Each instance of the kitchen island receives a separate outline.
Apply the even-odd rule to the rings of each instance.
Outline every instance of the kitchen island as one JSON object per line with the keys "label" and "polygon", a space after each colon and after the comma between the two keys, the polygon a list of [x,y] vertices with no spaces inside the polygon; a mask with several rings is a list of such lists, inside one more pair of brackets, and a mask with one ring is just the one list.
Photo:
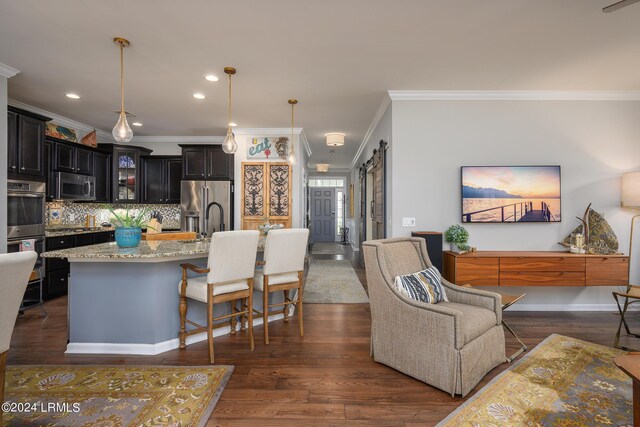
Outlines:
{"label": "kitchen island", "polygon": [[[137,248],[119,248],[114,242],[46,252],[41,255],[45,258],[67,258],[70,264],[69,296],[68,301],[68,338],[67,353],[128,354],[151,355],[178,348],[179,344],[178,335],[180,325],[178,288],[182,272],[179,264],[187,261],[200,267],[206,267],[209,248],[209,240],[185,241],[141,241]],[[206,325],[206,304],[188,299],[188,318]],[[217,304],[214,308],[216,316],[231,313],[229,304]],[[188,337],[186,345],[206,339],[206,332]],[[281,293],[271,293],[271,303],[282,302],[284,297]],[[262,311],[262,293],[254,297],[255,308]],[[215,329],[215,335],[229,334],[229,326]],[[254,325],[262,324],[262,318],[254,318]],[[280,314],[270,317],[269,321],[284,317]]]}

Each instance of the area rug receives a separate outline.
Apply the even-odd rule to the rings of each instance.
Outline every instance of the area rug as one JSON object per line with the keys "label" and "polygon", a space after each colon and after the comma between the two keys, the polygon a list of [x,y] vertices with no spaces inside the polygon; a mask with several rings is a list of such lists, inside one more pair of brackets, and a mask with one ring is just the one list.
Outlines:
{"label": "area rug", "polygon": [[308,272],[304,289],[303,300],[304,303],[369,303],[367,295],[352,266],[350,261],[346,260],[312,260]]}
{"label": "area rug", "polygon": [[5,402],[9,402],[17,411],[4,411],[4,420],[7,426],[23,426],[27,425],[100,427],[119,426],[204,426],[212,412],[233,370],[233,366],[208,366],[186,367],[142,366],[17,366],[7,367],[6,376]]}
{"label": "area rug", "polygon": [[322,242],[313,243],[312,250],[312,254],[319,255],[343,255],[346,253],[344,247],[337,243]]}
{"label": "area rug", "polygon": [[615,366],[612,361],[615,356],[626,354],[623,351],[555,334],[547,338],[521,360],[499,375],[444,420],[437,426],[480,426],[484,427],[501,426],[556,426],[560,427],[579,426],[632,426],[632,386],[630,378]]}

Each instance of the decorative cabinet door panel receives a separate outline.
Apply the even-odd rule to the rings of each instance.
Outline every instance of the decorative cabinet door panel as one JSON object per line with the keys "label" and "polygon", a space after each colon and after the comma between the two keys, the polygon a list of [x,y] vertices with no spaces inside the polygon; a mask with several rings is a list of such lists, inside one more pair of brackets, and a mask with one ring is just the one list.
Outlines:
{"label": "decorative cabinet door panel", "polygon": [[291,227],[291,166],[285,162],[242,162],[242,229],[255,229],[267,220],[273,224],[282,224],[286,227]]}

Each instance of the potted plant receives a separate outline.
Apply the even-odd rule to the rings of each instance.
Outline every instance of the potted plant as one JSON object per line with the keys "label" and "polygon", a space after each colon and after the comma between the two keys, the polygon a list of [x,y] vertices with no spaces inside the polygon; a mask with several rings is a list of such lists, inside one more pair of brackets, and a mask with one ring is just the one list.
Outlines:
{"label": "potted plant", "polygon": [[110,208],[111,215],[111,221],[116,228],[115,231],[115,238],[117,245],[121,248],[126,248],[137,247],[140,243],[142,232],[142,227],[147,225],[147,220],[144,219],[148,209],[143,209],[136,215],[131,215],[128,209],[120,209],[114,210]]}
{"label": "potted plant", "polygon": [[467,243],[469,238],[469,234],[467,230],[462,226],[458,224],[454,224],[445,231],[445,241],[451,244],[451,250],[455,252],[460,252],[469,250],[469,246]]}

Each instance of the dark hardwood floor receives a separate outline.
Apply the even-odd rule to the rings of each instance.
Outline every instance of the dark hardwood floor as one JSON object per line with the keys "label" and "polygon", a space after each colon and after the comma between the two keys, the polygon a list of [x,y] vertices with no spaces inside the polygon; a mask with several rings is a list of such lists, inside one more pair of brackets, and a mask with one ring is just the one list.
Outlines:
{"label": "dark hardwood floor", "polygon": [[[393,426],[434,425],[466,400],[459,397],[451,398],[448,394],[375,362],[369,356],[370,314],[368,304],[305,305],[305,337],[300,339],[295,318],[290,322],[277,321],[270,324],[271,344],[266,348],[262,342],[262,327],[255,328],[256,350],[249,352],[246,333],[215,338],[216,363],[234,365],[235,370],[209,422],[209,426],[295,426],[356,425]],[[184,351],[174,350],[154,356],[123,356],[65,355],[66,339],[66,297],[47,303],[48,319],[39,318],[39,310],[30,310],[17,320],[8,357],[8,365],[31,364],[106,364],[207,365],[207,341],[191,345]],[[611,313],[576,312],[506,312],[505,317],[531,349],[550,334],[557,333],[605,345],[611,346],[619,317]],[[351,259],[361,280],[365,282],[364,272],[358,268],[351,250],[346,256],[313,255],[312,259],[327,259],[344,257]],[[505,363],[490,372],[468,397],[510,365]],[[507,354],[518,348],[516,341],[507,333]],[[626,340],[630,344],[640,348],[640,341]],[[640,321],[633,320],[632,325],[640,329]]]}

